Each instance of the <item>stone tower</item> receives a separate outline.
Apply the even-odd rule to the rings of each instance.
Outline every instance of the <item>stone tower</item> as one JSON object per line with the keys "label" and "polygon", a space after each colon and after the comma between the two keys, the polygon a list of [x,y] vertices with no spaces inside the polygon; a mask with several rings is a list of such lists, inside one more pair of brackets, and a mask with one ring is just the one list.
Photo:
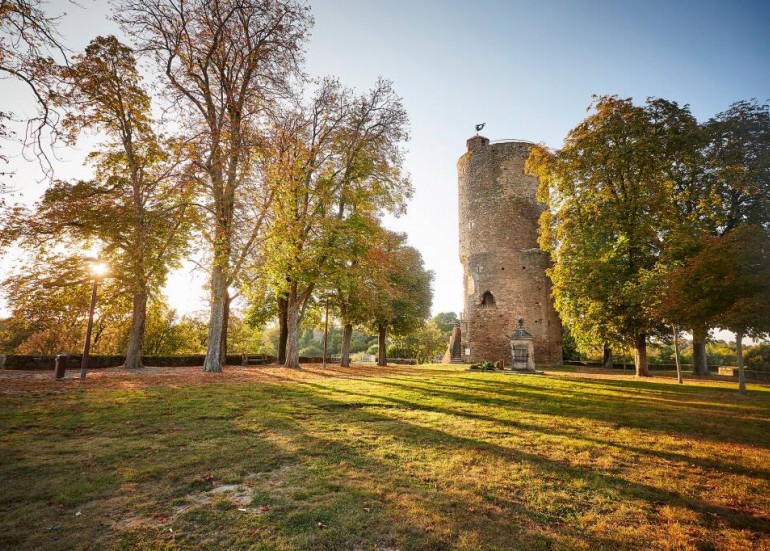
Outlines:
{"label": "stone tower", "polygon": [[464,313],[462,327],[463,359],[472,362],[484,360],[511,362],[511,337],[521,317],[532,338],[535,364],[542,366],[561,364],[561,325],[550,296],[550,282],[545,273],[550,258],[537,246],[538,220],[544,206],[536,200],[538,178],[524,173],[524,165],[533,144],[514,140],[491,144],[487,138],[477,135],[467,140],[467,152],[458,160],[459,200],[459,242],[460,257],[464,270]]}

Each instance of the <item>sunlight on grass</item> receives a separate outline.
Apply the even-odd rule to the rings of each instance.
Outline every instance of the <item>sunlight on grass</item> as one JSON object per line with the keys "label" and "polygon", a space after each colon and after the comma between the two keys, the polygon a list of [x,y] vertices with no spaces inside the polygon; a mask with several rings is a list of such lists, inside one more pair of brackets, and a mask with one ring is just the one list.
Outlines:
{"label": "sunlight on grass", "polygon": [[87,387],[69,385],[49,394],[6,380],[0,413],[3,459],[0,469],[0,546],[30,549],[72,549],[87,543],[96,548],[138,549],[217,548],[294,549],[709,549],[757,549],[770,546],[770,391],[758,386],[745,398],[723,382],[676,386],[671,379],[638,380],[556,371],[540,378],[467,372],[453,365],[422,368],[361,369],[337,377],[314,367],[297,374],[278,368],[250,369],[231,368],[236,375],[209,379],[99,382]]}

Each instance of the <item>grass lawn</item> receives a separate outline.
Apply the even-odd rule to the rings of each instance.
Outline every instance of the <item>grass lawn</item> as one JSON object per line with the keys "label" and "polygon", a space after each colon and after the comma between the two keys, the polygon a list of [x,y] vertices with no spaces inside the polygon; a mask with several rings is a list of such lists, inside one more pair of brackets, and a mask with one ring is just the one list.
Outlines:
{"label": "grass lawn", "polygon": [[749,396],[739,396],[735,383],[689,380],[681,387],[670,376],[639,380],[617,374],[579,373],[564,369],[537,376],[468,372],[457,366],[331,369],[309,366],[299,372],[276,367],[228,368],[224,374],[203,374],[197,368],[91,372],[87,383],[0,372],[0,549],[433,549],[770,549],[770,388],[749,384]]}

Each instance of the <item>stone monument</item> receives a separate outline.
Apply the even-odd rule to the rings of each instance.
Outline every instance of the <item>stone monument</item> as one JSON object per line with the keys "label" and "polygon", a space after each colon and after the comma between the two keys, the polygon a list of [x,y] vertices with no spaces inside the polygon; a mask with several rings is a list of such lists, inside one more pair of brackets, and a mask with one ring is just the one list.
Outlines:
{"label": "stone monument", "polygon": [[510,337],[510,344],[512,361],[511,368],[515,370],[530,371],[535,371],[535,355],[533,343],[533,336],[524,329],[524,319],[519,319],[517,328],[513,332]]}

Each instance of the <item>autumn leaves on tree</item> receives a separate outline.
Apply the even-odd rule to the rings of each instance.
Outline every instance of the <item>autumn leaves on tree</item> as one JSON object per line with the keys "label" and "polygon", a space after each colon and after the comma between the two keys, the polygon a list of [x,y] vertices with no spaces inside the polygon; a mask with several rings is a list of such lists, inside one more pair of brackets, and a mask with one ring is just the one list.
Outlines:
{"label": "autumn leaves on tree", "polygon": [[[86,130],[105,138],[102,146],[88,157],[95,171],[92,181],[54,182],[34,210],[16,209],[3,229],[4,242],[25,245],[37,258],[25,271],[49,261],[61,266],[56,272],[75,277],[77,260],[60,254],[59,248],[83,249],[96,243],[111,267],[111,278],[104,291],[132,304],[131,326],[128,337],[126,367],[140,367],[148,304],[194,241],[206,242],[204,263],[209,271],[210,309],[205,371],[220,371],[225,361],[230,302],[239,294],[275,301],[285,333],[285,365],[297,368],[299,326],[306,312],[323,294],[347,325],[369,323],[375,296],[370,283],[387,279],[371,253],[387,233],[378,222],[383,213],[401,214],[413,189],[403,170],[403,143],[408,139],[406,111],[390,82],[380,78],[368,92],[358,94],[332,78],[314,81],[302,73],[303,50],[312,22],[307,5],[296,1],[204,0],[118,0],[114,17],[133,40],[136,51],[113,37],[98,37],[68,65],[46,64],[56,86],[47,89],[40,105],[59,107],[65,114],[61,129],[71,145]],[[163,125],[153,120],[151,98],[137,69],[135,51],[149,63],[164,116]],[[25,273],[6,282],[6,289],[39,280]],[[15,23],[25,12],[25,2],[9,3],[19,8],[2,16]],[[37,287],[37,296],[50,296],[52,287]],[[406,250],[401,237],[388,237],[401,250]],[[431,293],[428,276],[421,293]],[[60,278],[57,286],[73,284]]]}
{"label": "autumn leaves on tree", "polygon": [[696,373],[707,374],[703,341],[710,327],[733,330],[737,336],[766,334],[770,327],[767,305],[770,288],[770,265],[766,259],[770,234],[770,113],[767,105],[742,101],[703,124],[698,124],[686,106],[651,97],[642,107],[615,96],[602,96],[595,101],[591,115],[570,132],[563,148],[554,152],[542,146],[535,148],[526,166],[541,179],[540,199],[551,207],[541,217],[541,245],[552,253],[553,265],[551,272],[556,309],[580,346],[634,347],[637,375],[647,375],[646,344],[649,336],[670,333],[666,326],[689,329],[694,335]]}

